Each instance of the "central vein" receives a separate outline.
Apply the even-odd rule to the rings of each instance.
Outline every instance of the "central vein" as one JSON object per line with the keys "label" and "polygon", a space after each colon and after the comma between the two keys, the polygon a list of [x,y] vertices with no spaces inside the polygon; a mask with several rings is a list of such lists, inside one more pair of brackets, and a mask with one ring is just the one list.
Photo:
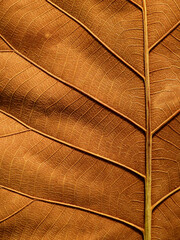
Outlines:
{"label": "central vein", "polygon": [[145,98],[146,118],[146,165],[146,169],[145,190],[145,223],[144,240],[150,240],[151,238],[151,218],[152,213],[151,208],[151,172],[152,144],[151,123],[151,119],[150,98],[150,89],[149,68],[149,59],[148,40],[148,36],[147,19],[147,15],[146,0],[143,0],[143,18],[144,38],[144,55],[145,75]]}

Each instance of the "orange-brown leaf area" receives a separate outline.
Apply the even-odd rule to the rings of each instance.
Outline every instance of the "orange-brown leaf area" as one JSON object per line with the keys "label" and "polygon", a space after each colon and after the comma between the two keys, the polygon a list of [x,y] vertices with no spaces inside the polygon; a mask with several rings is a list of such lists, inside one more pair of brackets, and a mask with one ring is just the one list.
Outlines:
{"label": "orange-brown leaf area", "polygon": [[[180,100],[180,1],[176,0],[25,0],[1,0],[0,5],[0,239],[5,240],[55,240],[144,240],[179,240],[180,232],[180,119],[179,113]],[[150,161],[152,202],[151,239],[145,237],[146,206],[145,201],[146,197],[145,184],[147,178],[146,161]],[[152,142],[148,147],[153,156],[148,160],[146,143],[149,120],[151,128]],[[150,80],[150,106],[147,105],[147,73]],[[147,8],[147,22],[142,16]],[[148,29],[147,37],[144,29],[146,24]],[[148,38],[148,50],[144,47]],[[149,55],[148,69],[146,60]]]}

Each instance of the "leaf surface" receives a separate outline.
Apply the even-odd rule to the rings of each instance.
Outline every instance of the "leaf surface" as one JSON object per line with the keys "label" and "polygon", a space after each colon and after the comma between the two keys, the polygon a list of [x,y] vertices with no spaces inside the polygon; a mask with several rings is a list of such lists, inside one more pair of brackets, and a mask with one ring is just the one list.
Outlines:
{"label": "leaf surface", "polygon": [[0,185],[0,236],[4,239],[125,239],[145,240],[156,239],[162,240],[179,239],[180,231],[180,165],[179,117],[180,97],[180,26],[180,3],[174,0],[135,1],[131,0],[91,1],[81,0],[77,1],[41,0],[8,0],[0,2],[0,96],[1,100],[0,119]]}

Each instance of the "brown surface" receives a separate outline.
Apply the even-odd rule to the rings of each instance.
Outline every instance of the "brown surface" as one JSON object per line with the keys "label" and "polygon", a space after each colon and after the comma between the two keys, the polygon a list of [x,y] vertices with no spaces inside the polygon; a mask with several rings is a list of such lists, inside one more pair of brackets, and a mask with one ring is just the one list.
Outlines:
{"label": "brown surface", "polygon": [[[0,73],[0,103],[1,107],[0,120],[0,240],[19,239],[63,239],[143,240],[144,223],[144,182],[146,161],[145,156],[145,134],[146,130],[144,72],[144,54],[142,8],[142,2],[138,0],[109,1],[91,0],[46,1],[42,0],[5,0],[0,2]],[[171,0],[147,0],[147,12],[149,36],[151,100],[153,142],[152,147],[152,239],[165,240],[179,240],[180,232],[180,198],[179,194],[180,180],[179,122],[180,92],[180,28],[178,24],[180,17],[180,2]]]}
{"label": "brown surface", "polygon": [[[0,190],[2,198],[5,196],[8,200],[3,202],[4,203],[3,207],[8,208],[8,215],[6,209],[6,213],[5,217],[23,208],[23,211],[17,213],[7,220],[2,223],[4,229],[0,228],[0,233],[3,239],[19,239],[20,236],[22,240],[23,239],[53,239],[57,240],[62,239],[98,239],[103,239],[107,240],[116,239],[114,240],[123,239],[129,239],[138,240],[142,239],[137,232],[131,229],[124,225],[119,224],[119,223],[84,211],[80,211],[76,209],[66,207],[45,202],[38,201],[34,201],[25,197],[20,196],[19,194],[11,193],[6,190]],[[19,208],[16,207],[19,203]],[[9,209],[10,205],[12,210]],[[13,231],[11,230],[13,225]],[[5,229],[5,231],[1,230]]]}
{"label": "brown surface", "polygon": [[154,211],[152,222],[153,222],[152,231],[152,239],[161,239],[165,240],[174,239],[179,239],[180,227],[180,192],[177,192],[172,196],[167,199],[156,209]]}

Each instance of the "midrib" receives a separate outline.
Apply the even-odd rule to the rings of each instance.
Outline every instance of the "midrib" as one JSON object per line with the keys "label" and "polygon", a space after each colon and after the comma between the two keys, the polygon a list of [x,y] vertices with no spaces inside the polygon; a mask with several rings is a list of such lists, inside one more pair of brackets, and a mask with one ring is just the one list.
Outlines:
{"label": "midrib", "polygon": [[144,240],[150,240],[151,238],[151,220],[152,216],[151,203],[151,173],[152,143],[151,120],[150,98],[150,89],[149,68],[149,60],[148,39],[148,34],[147,19],[147,15],[146,0],[143,0],[143,18],[144,38],[144,55],[145,75],[145,96],[146,126],[146,169],[145,190],[145,225],[144,236]]}

